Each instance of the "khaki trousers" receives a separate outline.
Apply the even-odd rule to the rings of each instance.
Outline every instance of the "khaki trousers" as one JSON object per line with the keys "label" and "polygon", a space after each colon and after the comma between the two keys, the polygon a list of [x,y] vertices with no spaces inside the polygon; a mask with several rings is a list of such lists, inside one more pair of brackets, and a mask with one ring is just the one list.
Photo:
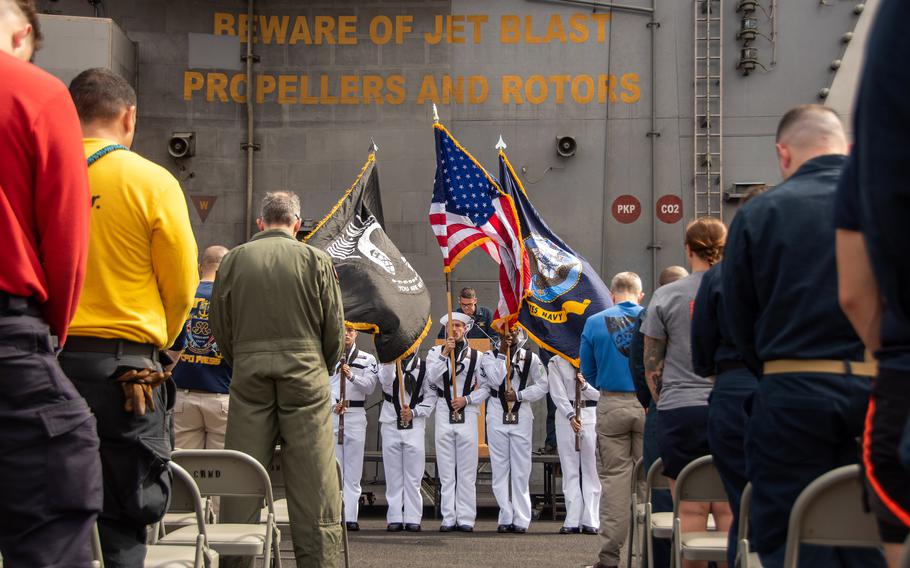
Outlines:
{"label": "khaki trousers", "polygon": [[184,389],[178,389],[174,413],[175,442],[176,448],[185,449],[224,449],[229,405],[229,395],[220,393],[195,391]]}
{"label": "khaki trousers", "polygon": [[642,456],[645,413],[634,392],[627,393],[602,391],[597,407],[597,467],[602,489],[600,505],[600,521],[601,535],[605,538],[599,557],[600,564],[615,566],[620,563],[620,550],[628,537],[631,501],[631,477],[635,461]]}
{"label": "khaki trousers", "polygon": [[[332,429],[329,377],[319,354],[312,352],[285,352],[243,353],[235,356],[230,391],[230,403],[225,447],[250,454],[267,468],[272,461],[276,444],[280,438],[282,467],[286,484],[291,534],[298,567],[338,567],[341,546],[341,500]],[[259,523],[261,500],[246,498],[223,498],[222,503],[222,522]]]}

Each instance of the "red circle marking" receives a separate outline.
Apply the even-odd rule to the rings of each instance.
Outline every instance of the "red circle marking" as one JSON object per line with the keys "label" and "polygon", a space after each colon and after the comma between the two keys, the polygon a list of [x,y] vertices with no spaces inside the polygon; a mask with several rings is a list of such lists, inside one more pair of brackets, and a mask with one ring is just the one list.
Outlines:
{"label": "red circle marking", "polygon": [[634,222],[640,217],[641,211],[641,205],[638,199],[631,195],[626,194],[617,197],[613,202],[611,209],[613,217],[619,222],[625,224],[629,224]]}
{"label": "red circle marking", "polygon": [[666,195],[659,198],[656,204],[656,215],[659,220],[668,224],[672,224],[681,220],[683,216],[683,204],[681,198],[676,195]]}

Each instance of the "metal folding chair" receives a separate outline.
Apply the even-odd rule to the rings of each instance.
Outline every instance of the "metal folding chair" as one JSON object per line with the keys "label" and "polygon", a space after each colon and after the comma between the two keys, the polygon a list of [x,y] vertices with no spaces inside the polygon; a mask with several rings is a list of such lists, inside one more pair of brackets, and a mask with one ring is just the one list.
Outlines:
{"label": "metal folding chair", "polygon": [[639,559],[638,566],[642,566],[642,557],[643,547],[641,543],[641,538],[643,527],[645,520],[645,506],[644,501],[649,500],[646,495],[641,495],[640,488],[645,481],[643,462],[643,458],[639,458],[635,463],[633,469],[631,485],[631,496],[630,521],[628,543],[627,568],[632,568],[633,560],[633,555]]}
{"label": "metal folding chair", "polygon": [[646,500],[644,504],[645,512],[645,519],[644,523],[646,550],[648,568],[653,568],[653,542],[654,538],[671,539],[673,532],[673,512],[660,512],[656,513],[652,511],[653,491],[658,490],[669,490],[669,479],[663,476],[663,467],[661,459],[657,459],[648,471],[646,478],[646,489],[645,494]]}
{"label": "metal folding chair", "polygon": [[205,513],[206,509],[198,487],[188,472],[172,461],[169,465],[173,480],[170,506],[177,510],[192,510],[195,518],[196,539],[193,546],[178,544],[153,544],[148,547],[143,568],[218,568],[218,554],[208,546]]}
{"label": "metal folding chair", "polygon": [[817,478],[802,491],[794,504],[790,514],[784,562],[785,567],[797,567],[800,544],[806,544],[835,547],[881,548],[881,542],[875,518],[872,513],[863,509],[863,481],[860,465],[848,465],[830,471]]}
{"label": "metal folding chair", "polygon": [[683,560],[725,562],[727,553],[728,533],[714,530],[682,532],[679,511],[680,503],[688,501],[701,502],[727,502],[727,497],[723,484],[710,456],[703,456],[690,463],[682,470],[677,478],[673,500],[673,555],[676,567],[681,567]]}
{"label": "metal folding chair", "polygon": [[737,539],[738,542],[737,553],[735,561],[736,568],[762,568],[761,562],[757,553],[751,551],[748,538],[749,532],[749,515],[751,506],[752,492],[752,487],[751,483],[747,483],[742,495],[740,503],[740,510]]}
{"label": "metal folding chair", "polygon": [[[178,450],[172,453],[172,460],[193,473],[202,496],[239,497],[263,499],[269,512],[265,523],[245,524],[221,523],[210,525],[207,532],[209,545],[223,556],[263,556],[263,567],[281,566],[280,555],[280,533],[274,518],[274,504],[270,479],[264,467],[251,456],[235,450]],[[197,527],[187,526],[176,530],[159,539],[162,544],[194,544],[199,533]]]}

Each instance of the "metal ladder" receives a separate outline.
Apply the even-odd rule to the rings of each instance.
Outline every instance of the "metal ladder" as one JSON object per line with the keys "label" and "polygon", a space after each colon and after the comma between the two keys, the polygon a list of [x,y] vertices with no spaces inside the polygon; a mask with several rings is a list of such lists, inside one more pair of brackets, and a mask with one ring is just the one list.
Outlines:
{"label": "metal ladder", "polygon": [[722,152],[723,120],[723,0],[692,0],[694,7],[694,103],[693,172],[694,206],[696,217],[711,216],[723,218],[723,157]]}

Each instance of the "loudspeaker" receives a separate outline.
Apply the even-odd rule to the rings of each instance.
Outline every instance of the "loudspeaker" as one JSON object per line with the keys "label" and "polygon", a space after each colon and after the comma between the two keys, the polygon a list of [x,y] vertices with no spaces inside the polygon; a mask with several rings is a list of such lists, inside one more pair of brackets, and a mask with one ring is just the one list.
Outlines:
{"label": "loudspeaker", "polygon": [[185,158],[195,156],[195,132],[174,132],[168,142],[168,153],[175,158]]}
{"label": "loudspeaker", "polygon": [[572,136],[557,136],[556,141],[556,152],[562,157],[566,158],[574,156],[577,150],[577,142]]}

